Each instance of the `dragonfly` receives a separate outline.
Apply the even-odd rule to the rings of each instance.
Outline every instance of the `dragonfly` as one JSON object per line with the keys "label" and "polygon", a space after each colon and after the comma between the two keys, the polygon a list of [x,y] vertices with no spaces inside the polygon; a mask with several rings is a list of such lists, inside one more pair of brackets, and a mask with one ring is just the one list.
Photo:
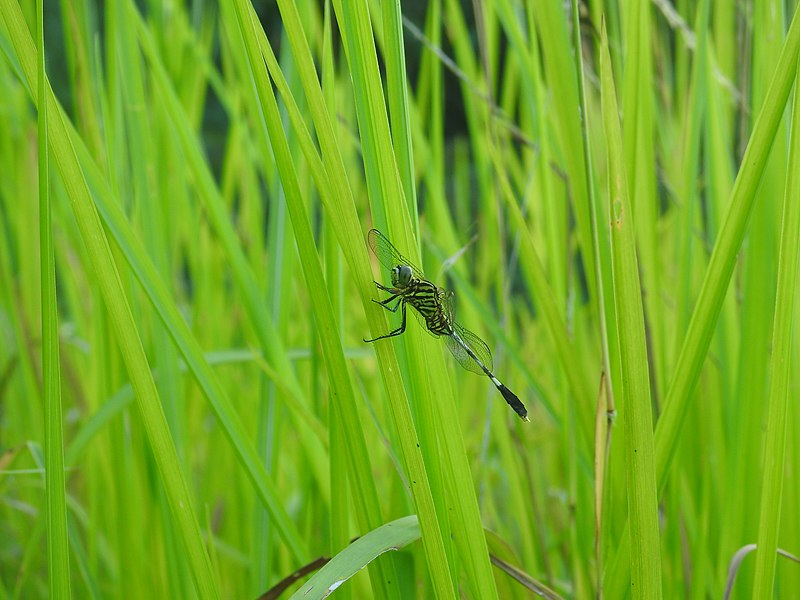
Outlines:
{"label": "dragonfly", "polygon": [[363,339],[368,343],[401,335],[406,331],[407,306],[412,308],[420,323],[432,336],[443,338],[448,349],[460,366],[467,370],[489,378],[512,409],[525,421],[529,421],[526,408],[517,396],[494,376],[492,354],[487,344],[479,337],[455,321],[454,314],[454,293],[437,286],[426,278],[421,271],[402,255],[380,231],[373,229],[368,232],[368,242],[373,252],[384,267],[390,269],[392,285],[386,286],[374,280],[376,288],[391,295],[383,300],[371,300],[393,313],[401,312],[401,325],[387,334],[371,339]]}

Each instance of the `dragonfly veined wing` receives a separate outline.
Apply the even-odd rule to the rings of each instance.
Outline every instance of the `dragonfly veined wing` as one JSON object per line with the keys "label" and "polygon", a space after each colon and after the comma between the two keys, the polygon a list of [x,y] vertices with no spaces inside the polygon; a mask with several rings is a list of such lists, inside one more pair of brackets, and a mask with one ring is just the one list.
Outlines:
{"label": "dragonfly veined wing", "polygon": [[459,342],[456,336],[470,349],[487,370],[493,371],[493,358],[490,350],[485,342],[475,334],[456,323],[451,323],[455,334],[445,337],[446,344],[451,353],[459,364],[465,369],[481,375],[485,374],[483,369]]}
{"label": "dragonfly veined wing", "polygon": [[410,267],[414,276],[419,279],[425,278],[421,270],[400,253],[382,233],[375,229],[371,229],[368,234],[368,243],[376,257],[378,258],[382,265],[390,270],[399,265],[406,265]]}
{"label": "dragonfly veined wing", "polygon": [[449,290],[440,289],[440,296],[447,318],[450,323],[455,323],[455,295],[453,291]]}
{"label": "dragonfly veined wing", "polygon": [[[455,316],[455,294],[449,290],[440,290],[440,295],[447,319],[454,332],[473,352],[478,359],[489,371],[493,371],[493,357],[487,344],[478,336],[457,323]],[[455,335],[450,335],[446,341],[447,347],[461,366],[469,371],[479,374],[485,374],[481,368],[458,341]]]}

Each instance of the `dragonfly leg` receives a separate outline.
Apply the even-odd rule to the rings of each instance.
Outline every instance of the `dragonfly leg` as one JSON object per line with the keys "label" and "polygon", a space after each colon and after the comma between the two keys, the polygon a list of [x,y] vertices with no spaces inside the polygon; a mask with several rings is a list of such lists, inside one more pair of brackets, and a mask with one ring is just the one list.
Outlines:
{"label": "dragonfly leg", "polygon": [[[364,339],[364,342],[370,343],[381,339],[385,339],[393,337],[400,335],[405,332],[406,324],[406,307],[404,302],[399,301],[397,305],[402,305],[402,308],[401,312],[402,316],[401,325],[396,329],[391,331],[387,334],[371,339]],[[396,312],[397,307],[396,305],[395,310]]]}
{"label": "dragonfly leg", "polygon": [[[372,301],[393,313],[396,312],[403,298],[398,298],[398,294],[395,294],[382,301],[379,301],[372,299]],[[393,308],[386,305],[397,298],[397,302]]]}
{"label": "dragonfly leg", "polygon": [[377,288],[383,291],[390,292],[388,293],[393,293],[393,289],[385,286],[377,281],[373,281]]}

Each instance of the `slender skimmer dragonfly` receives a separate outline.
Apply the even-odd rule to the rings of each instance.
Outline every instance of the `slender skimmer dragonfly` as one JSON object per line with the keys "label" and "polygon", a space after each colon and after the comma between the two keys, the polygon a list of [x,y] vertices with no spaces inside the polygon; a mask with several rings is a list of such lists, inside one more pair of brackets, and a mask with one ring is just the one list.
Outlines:
{"label": "slender skimmer dragonfly", "polygon": [[373,229],[368,232],[369,245],[380,262],[391,271],[392,287],[374,282],[378,289],[391,294],[386,300],[372,300],[394,314],[401,309],[401,325],[388,333],[364,342],[372,342],[400,335],[406,330],[407,305],[412,307],[422,326],[435,337],[443,337],[450,352],[462,367],[477,374],[486,374],[512,408],[523,420],[528,421],[527,410],[519,398],[497,379],[492,372],[493,362],[491,351],[485,342],[456,322],[454,318],[454,293],[439,287],[426,279],[420,270],[402,255],[381,232]]}

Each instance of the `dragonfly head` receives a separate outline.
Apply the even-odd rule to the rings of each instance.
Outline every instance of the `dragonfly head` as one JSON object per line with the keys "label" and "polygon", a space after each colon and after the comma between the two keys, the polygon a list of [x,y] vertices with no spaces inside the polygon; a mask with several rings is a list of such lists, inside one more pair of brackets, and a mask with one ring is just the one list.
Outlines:
{"label": "dragonfly head", "polygon": [[410,284],[412,277],[412,270],[410,266],[401,264],[396,266],[392,269],[392,282],[395,287],[400,288],[406,287]]}

